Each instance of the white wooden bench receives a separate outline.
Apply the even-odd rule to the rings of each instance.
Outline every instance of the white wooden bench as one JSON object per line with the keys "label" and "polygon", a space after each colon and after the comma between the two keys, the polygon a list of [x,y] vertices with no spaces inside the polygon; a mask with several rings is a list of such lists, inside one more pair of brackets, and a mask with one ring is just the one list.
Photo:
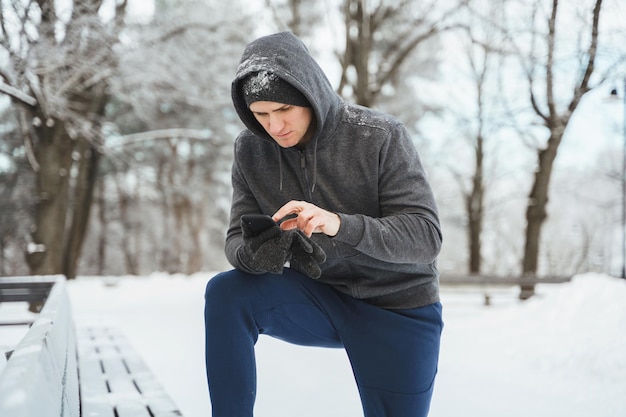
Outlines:
{"label": "white wooden bench", "polygon": [[75,329],[64,277],[60,276],[26,277],[0,278],[0,302],[24,301],[29,302],[45,301],[41,310],[20,342],[12,349],[4,354],[9,358],[0,374],[0,417],[165,417],[182,416],[182,414],[126,339],[117,329],[104,327]]}

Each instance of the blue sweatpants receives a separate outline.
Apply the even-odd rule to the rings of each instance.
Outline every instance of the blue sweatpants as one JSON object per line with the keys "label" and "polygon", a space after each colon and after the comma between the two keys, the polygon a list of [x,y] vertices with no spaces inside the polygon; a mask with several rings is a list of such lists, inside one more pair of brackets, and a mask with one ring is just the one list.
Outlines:
{"label": "blue sweatpants", "polygon": [[428,414],[437,366],[442,324],[441,303],[413,309],[391,310],[380,308],[340,293],[328,285],[313,280],[287,267],[282,274],[251,275],[237,270],[220,273],[208,282],[205,295],[206,355],[206,367],[213,417],[252,417],[256,391],[256,368],[254,347],[259,335],[264,334],[298,345],[337,348],[345,348],[351,364],[360,395],[365,417],[424,417]]}

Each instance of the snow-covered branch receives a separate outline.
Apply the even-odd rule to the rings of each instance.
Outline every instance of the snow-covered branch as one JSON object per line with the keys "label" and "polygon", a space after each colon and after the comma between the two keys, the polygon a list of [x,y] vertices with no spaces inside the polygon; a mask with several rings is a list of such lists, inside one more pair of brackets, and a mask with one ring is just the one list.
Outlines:
{"label": "snow-covered branch", "polygon": [[215,145],[219,145],[219,140],[207,130],[182,128],[172,128],[170,129],[164,129],[147,131],[133,134],[126,135],[121,137],[121,141],[117,144],[110,146],[110,147],[134,144],[147,141],[180,138],[195,140],[211,141]]}
{"label": "snow-covered branch", "polygon": [[16,99],[30,106],[34,106],[37,104],[37,100],[33,97],[12,86],[0,81],[0,92],[8,95],[15,99]]}

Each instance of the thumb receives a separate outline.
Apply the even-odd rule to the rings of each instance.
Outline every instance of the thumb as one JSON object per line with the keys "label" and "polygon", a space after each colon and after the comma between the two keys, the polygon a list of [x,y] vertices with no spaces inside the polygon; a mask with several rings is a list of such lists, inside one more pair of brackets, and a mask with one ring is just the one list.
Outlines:
{"label": "thumb", "polygon": [[313,252],[313,245],[317,245],[313,241],[308,238],[303,232],[295,228],[295,234],[294,239],[292,247],[303,250],[304,252],[309,254]]}
{"label": "thumb", "polygon": [[316,243],[312,241],[311,240],[312,248],[312,254],[314,259],[319,263],[324,263],[326,260],[326,255],[323,249]]}

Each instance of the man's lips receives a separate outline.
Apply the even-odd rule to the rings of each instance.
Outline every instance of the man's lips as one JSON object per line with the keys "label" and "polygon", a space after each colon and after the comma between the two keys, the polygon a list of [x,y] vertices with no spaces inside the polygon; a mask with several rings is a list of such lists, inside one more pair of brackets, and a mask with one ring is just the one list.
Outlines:
{"label": "man's lips", "polygon": [[292,132],[290,131],[283,134],[279,134],[275,135],[275,137],[281,139],[285,139],[291,136]]}

